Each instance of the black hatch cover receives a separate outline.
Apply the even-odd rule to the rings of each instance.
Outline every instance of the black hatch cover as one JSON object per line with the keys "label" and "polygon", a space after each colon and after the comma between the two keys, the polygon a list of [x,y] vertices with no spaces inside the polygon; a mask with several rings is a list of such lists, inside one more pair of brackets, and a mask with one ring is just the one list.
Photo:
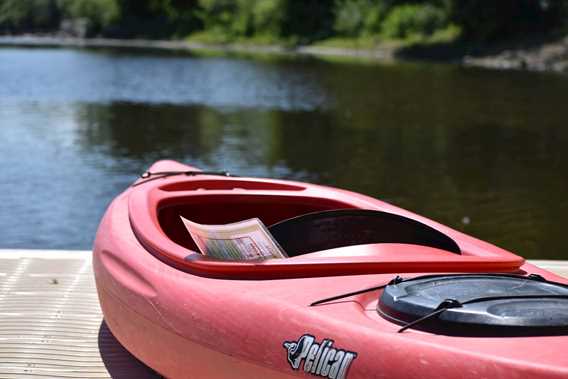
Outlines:
{"label": "black hatch cover", "polygon": [[568,334],[568,286],[559,283],[549,282],[538,276],[524,276],[493,274],[462,274],[460,275],[439,275],[425,276],[392,283],[385,287],[378,304],[378,312],[386,319],[401,325],[440,334],[461,335],[545,335]]}

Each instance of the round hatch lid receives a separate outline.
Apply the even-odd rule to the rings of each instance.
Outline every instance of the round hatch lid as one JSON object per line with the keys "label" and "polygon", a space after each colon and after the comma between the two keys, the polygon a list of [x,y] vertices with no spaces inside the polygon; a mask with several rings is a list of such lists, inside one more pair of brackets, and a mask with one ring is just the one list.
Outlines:
{"label": "round hatch lid", "polygon": [[395,281],[385,287],[378,304],[378,311],[381,317],[406,327],[411,323],[413,328],[440,334],[481,336],[486,335],[547,335],[568,334],[568,286],[559,283],[549,282],[538,276],[523,276],[492,274],[463,274],[459,275],[436,275],[419,277],[403,281]]}

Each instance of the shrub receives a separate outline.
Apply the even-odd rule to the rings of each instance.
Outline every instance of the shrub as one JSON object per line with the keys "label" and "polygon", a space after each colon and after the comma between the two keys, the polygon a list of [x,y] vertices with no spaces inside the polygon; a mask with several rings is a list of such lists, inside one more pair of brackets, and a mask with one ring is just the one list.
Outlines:
{"label": "shrub", "polygon": [[104,30],[103,34],[116,37],[121,37],[166,38],[174,36],[184,36],[193,31],[202,27],[202,22],[196,17],[196,10],[198,7],[198,0],[114,0],[118,4],[119,14],[119,20],[110,27]]}
{"label": "shrub", "polygon": [[317,40],[329,37],[333,34],[333,25],[334,21],[333,12],[334,0],[286,0],[285,10],[285,14],[282,27],[282,33],[284,37],[296,39],[300,43],[308,43]]}
{"label": "shrub", "polygon": [[402,5],[393,7],[384,21],[382,28],[383,35],[389,38],[406,38],[412,36],[428,36],[447,25],[447,17],[446,12],[442,9],[428,4],[422,5],[415,4],[413,5]]}
{"label": "shrub", "polygon": [[88,33],[99,32],[114,23],[119,19],[120,13],[119,5],[116,0],[60,0],[60,4],[64,17],[71,19],[83,19],[88,20]]}
{"label": "shrub", "polygon": [[366,0],[341,0],[336,2],[335,9],[335,18],[334,29],[338,34],[348,36],[357,36],[360,34],[363,27],[366,13],[369,7],[369,2]]}
{"label": "shrub", "polygon": [[451,0],[451,20],[462,27],[464,37],[469,40],[488,42],[506,39],[525,34],[546,32],[562,26],[568,19],[568,0],[544,0],[540,1],[530,0],[502,0],[496,1],[464,0]]}
{"label": "shrub", "polygon": [[284,19],[286,2],[283,0],[199,0],[199,4],[200,8],[199,15],[203,23],[205,30],[218,35],[225,35],[227,38],[257,35],[279,37],[281,33],[281,27]]}
{"label": "shrub", "polygon": [[335,7],[335,17],[334,30],[338,35],[350,37],[365,36],[376,34],[380,32],[382,22],[389,6],[390,2],[384,0],[380,1],[374,0],[336,0]]}
{"label": "shrub", "polygon": [[202,22],[205,30],[220,34],[232,34],[233,31],[234,17],[237,12],[237,5],[235,1],[229,0],[199,0],[199,9],[198,16]]}
{"label": "shrub", "polygon": [[382,25],[387,9],[386,4],[385,5],[373,7],[369,9],[364,20],[363,35],[374,35],[380,33]]}
{"label": "shrub", "polygon": [[282,26],[285,15],[285,6],[286,4],[284,0],[256,0],[252,9],[253,26],[254,34],[275,37],[279,37],[282,33]]}
{"label": "shrub", "polygon": [[27,31],[44,31],[56,29],[58,27],[60,15],[55,0],[0,0],[0,28],[14,32]]}

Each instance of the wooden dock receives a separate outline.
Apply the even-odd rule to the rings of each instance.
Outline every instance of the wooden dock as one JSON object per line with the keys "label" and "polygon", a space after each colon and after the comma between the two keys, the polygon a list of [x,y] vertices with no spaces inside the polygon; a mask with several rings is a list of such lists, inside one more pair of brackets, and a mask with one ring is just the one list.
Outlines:
{"label": "wooden dock", "polygon": [[160,377],[133,357],[116,341],[103,321],[102,313],[99,306],[91,264],[91,251],[0,250],[0,379],[39,378],[156,378]]}
{"label": "wooden dock", "polygon": [[[155,378],[160,377],[129,354],[114,338],[104,323],[98,301],[91,264],[91,251],[0,250],[0,379],[39,378]],[[537,265],[568,277],[568,261],[532,261]]]}

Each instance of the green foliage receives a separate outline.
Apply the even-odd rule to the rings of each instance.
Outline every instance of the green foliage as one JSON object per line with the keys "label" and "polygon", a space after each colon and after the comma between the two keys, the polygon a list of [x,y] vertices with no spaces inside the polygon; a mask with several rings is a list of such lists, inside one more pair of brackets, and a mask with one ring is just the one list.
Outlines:
{"label": "green foliage", "polygon": [[283,0],[257,0],[252,10],[252,16],[253,20],[252,23],[255,34],[276,37],[280,36],[282,31],[281,28],[285,18],[285,8],[286,2]]}
{"label": "green foliage", "polygon": [[414,36],[427,36],[432,35],[435,31],[444,27],[448,24],[446,14],[443,9],[428,4],[422,5],[412,5],[402,5],[393,7],[384,21],[382,29],[383,35],[388,38],[402,39]]}
{"label": "green foliage", "polygon": [[84,19],[88,20],[88,24],[89,34],[103,30],[117,22],[120,16],[120,12],[119,5],[116,0],[60,0],[59,5],[65,18],[72,19]]}
{"label": "green foliage", "polygon": [[230,33],[234,17],[232,16],[236,14],[237,6],[236,2],[231,0],[199,0],[198,3],[200,9],[198,15],[202,22],[205,30],[218,31],[224,33]]}
{"label": "green foliage", "polygon": [[199,9],[197,13],[207,33],[227,41],[244,37],[270,37],[274,39],[294,39],[305,42],[326,37],[331,35],[333,18],[333,0],[198,0]]}
{"label": "green foliage", "polygon": [[0,0],[0,29],[8,30],[12,32],[27,31],[40,31],[52,29],[58,25],[60,16],[56,4],[55,0]]}
{"label": "green foliage", "polygon": [[281,26],[283,22],[285,14],[285,0],[199,0],[199,16],[204,26],[204,29],[215,35],[224,36],[228,38],[249,37],[256,35],[263,35],[279,37],[281,33]]}
{"label": "green foliage", "polygon": [[167,13],[168,21],[172,26],[174,37],[186,37],[188,34],[197,30],[201,30],[203,26],[196,13],[197,7],[197,0],[169,0],[169,7],[166,13]]}
{"label": "green foliage", "polygon": [[383,2],[378,3],[370,0],[337,0],[335,4],[335,15],[334,30],[338,35],[352,37],[374,34],[380,30],[380,25],[387,7]]}
{"label": "green foliage", "polygon": [[368,9],[366,16],[364,20],[363,35],[366,36],[378,34],[380,32],[384,18],[384,16],[387,10],[387,6],[376,6]]}
{"label": "green foliage", "polygon": [[196,15],[198,0],[116,0],[120,11],[120,17],[116,24],[111,28],[107,29],[103,34],[119,37],[134,37],[157,38],[180,37],[199,29],[203,27]]}
{"label": "green foliage", "polygon": [[463,36],[468,40],[487,42],[506,39],[521,35],[535,33],[543,33],[565,25],[568,21],[568,0],[506,0],[492,1],[470,0],[451,0],[451,20],[461,26],[463,31]]}
{"label": "green foliage", "polygon": [[57,31],[63,19],[77,24],[86,23],[88,35],[159,38],[184,37],[194,32],[218,41],[285,41],[289,43],[309,43],[327,38],[376,41],[378,37],[385,39],[431,39],[441,35],[449,36],[459,34],[468,41],[491,42],[532,34],[549,33],[559,29],[568,30],[568,0],[314,0],[0,0],[0,31],[9,33]]}
{"label": "green foliage", "polygon": [[334,17],[333,12],[334,0],[286,0],[285,11],[285,15],[282,27],[282,36],[295,39],[300,43],[307,43],[329,37],[333,35],[333,29]]}

